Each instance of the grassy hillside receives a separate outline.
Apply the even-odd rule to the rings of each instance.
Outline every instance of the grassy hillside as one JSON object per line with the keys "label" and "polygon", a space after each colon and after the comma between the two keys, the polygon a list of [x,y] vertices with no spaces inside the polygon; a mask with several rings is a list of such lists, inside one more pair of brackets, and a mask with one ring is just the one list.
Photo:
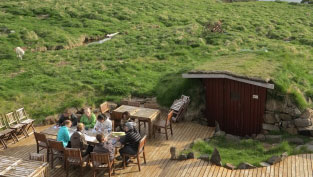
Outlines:
{"label": "grassy hillside", "polygon": [[[313,5],[292,4],[277,2],[257,2],[221,3],[210,0],[160,0],[156,1],[144,0],[78,0],[74,1],[60,0],[9,0],[0,2],[0,112],[4,113],[20,106],[25,106],[33,116],[40,119],[47,115],[55,113],[68,106],[80,106],[86,104],[97,104],[105,100],[117,101],[125,96],[157,96],[160,103],[164,105],[169,105],[173,99],[182,93],[192,94],[192,88],[200,84],[198,81],[183,80],[180,74],[199,67],[221,69],[240,73],[246,75],[260,75],[273,79],[279,92],[292,94],[297,102],[302,107],[309,106],[308,98],[313,97],[313,66],[312,62],[313,30]],[[121,33],[114,38],[100,45],[84,45],[84,40],[101,38],[110,33],[117,32]],[[27,47],[26,55],[22,61],[17,59],[13,50],[16,46]],[[208,24],[213,24],[218,21],[222,22],[223,33],[212,33],[207,28]]]}

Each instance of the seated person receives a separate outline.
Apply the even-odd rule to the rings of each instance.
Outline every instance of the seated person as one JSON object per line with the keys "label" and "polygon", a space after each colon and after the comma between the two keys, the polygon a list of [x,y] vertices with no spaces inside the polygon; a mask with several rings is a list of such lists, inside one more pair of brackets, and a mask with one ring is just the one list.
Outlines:
{"label": "seated person", "polygon": [[79,148],[81,151],[83,156],[90,154],[90,152],[92,152],[93,147],[87,144],[87,142],[85,138],[85,136],[83,132],[84,128],[84,124],[80,123],[78,123],[77,126],[77,131],[75,131],[72,135],[70,139],[71,144],[71,148]]}
{"label": "seated person", "polygon": [[122,118],[120,122],[120,125],[117,129],[117,131],[125,131],[123,128],[125,124],[125,123],[130,122],[132,122],[132,119],[130,119],[130,113],[127,111],[126,111],[122,113]]}
{"label": "seated person", "polygon": [[94,127],[96,131],[103,133],[110,133],[112,130],[112,122],[106,115],[100,114],[99,116],[98,114],[97,121],[95,127]]}
{"label": "seated person", "polygon": [[[126,133],[126,135],[120,138],[120,142],[125,146],[119,150],[120,155],[127,154],[135,155],[137,153],[140,140],[141,140],[141,136],[135,127],[135,123],[131,122],[128,122],[124,125],[124,129]],[[129,162],[128,156],[127,159],[125,159],[127,163],[128,162]]]}
{"label": "seated person", "polygon": [[96,140],[97,139],[99,143],[95,145],[94,150],[93,148],[93,152],[100,153],[109,153],[110,155],[110,160],[112,161],[114,158],[115,149],[111,142],[109,142],[108,143],[107,138],[105,138],[103,134],[97,134],[96,136]]}
{"label": "seated person", "polygon": [[96,118],[95,114],[91,112],[90,107],[89,109],[88,107],[84,109],[84,113],[80,120],[80,122],[84,124],[85,125],[85,129],[87,130],[93,128],[95,126],[96,122]]}
{"label": "seated person", "polygon": [[70,147],[70,137],[68,127],[69,129],[72,125],[72,122],[69,120],[65,120],[63,124],[65,125],[61,126],[58,132],[57,137],[57,141],[59,141],[63,142],[63,146],[66,147]]}
{"label": "seated person", "polygon": [[72,121],[72,125],[75,126],[77,125],[77,120],[78,120],[75,114],[74,114],[69,110],[71,109],[65,109],[63,113],[59,118],[58,122],[56,123],[60,126],[62,126],[64,121],[66,120],[70,120]]}

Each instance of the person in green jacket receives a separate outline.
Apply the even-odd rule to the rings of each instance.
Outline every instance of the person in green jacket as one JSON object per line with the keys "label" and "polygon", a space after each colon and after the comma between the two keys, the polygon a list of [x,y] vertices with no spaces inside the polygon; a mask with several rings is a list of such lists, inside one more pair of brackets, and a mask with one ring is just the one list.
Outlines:
{"label": "person in green jacket", "polygon": [[84,111],[84,115],[81,117],[80,122],[84,124],[85,125],[85,129],[87,130],[93,128],[95,126],[96,122],[96,117],[94,113],[91,113],[91,112],[90,108],[85,108]]}

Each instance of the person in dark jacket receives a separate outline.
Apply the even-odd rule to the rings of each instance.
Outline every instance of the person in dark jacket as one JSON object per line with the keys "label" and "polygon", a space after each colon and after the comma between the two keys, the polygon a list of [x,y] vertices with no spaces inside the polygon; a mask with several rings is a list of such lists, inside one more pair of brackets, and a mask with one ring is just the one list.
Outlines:
{"label": "person in dark jacket", "polygon": [[63,126],[64,121],[67,120],[71,120],[73,126],[76,126],[77,124],[78,119],[77,119],[76,115],[71,112],[70,109],[66,109],[63,113],[59,118],[58,122],[56,123],[60,126]]}
{"label": "person in dark jacket", "polygon": [[[125,146],[119,150],[120,155],[127,154],[135,155],[137,153],[138,149],[139,143],[142,137],[141,136],[135,127],[135,123],[133,122],[126,122],[123,129],[125,130],[126,134],[126,135],[120,138],[120,142]],[[127,158],[126,156],[126,162],[130,161],[129,160],[128,156]]]}
{"label": "person in dark jacket", "polygon": [[87,141],[86,141],[84,133],[82,132],[84,129],[84,124],[80,123],[78,123],[77,126],[77,131],[75,131],[72,135],[70,139],[71,143],[71,148],[79,148],[81,150],[82,156],[84,156],[90,154],[91,151],[92,153],[93,147],[89,145],[88,145]]}
{"label": "person in dark jacket", "polygon": [[96,139],[97,139],[99,143],[95,145],[94,150],[93,148],[93,152],[102,153],[109,153],[110,155],[110,160],[112,161],[114,159],[115,149],[111,142],[107,141],[107,137],[106,139],[103,134],[98,134],[96,135]]}

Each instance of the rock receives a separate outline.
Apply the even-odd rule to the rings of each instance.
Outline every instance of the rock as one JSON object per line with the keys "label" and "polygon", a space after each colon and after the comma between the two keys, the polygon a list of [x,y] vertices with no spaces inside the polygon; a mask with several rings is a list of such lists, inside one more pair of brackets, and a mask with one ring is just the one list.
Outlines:
{"label": "rock", "polygon": [[274,100],[275,99],[269,99],[271,100],[267,100],[266,105],[266,110],[268,111],[281,112],[283,110],[283,106],[284,107],[282,102]]}
{"label": "rock", "polygon": [[293,135],[296,135],[298,132],[296,128],[287,128],[285,129],[289,134]]}
{"label": "rock", "polygon": [[309,151],[313,152],[313,145],[309,144],[305,144],[307,145],[300,145],[296,147],[296,150],[301,150],[299,149],[304,148],[308,150]]}
{"label": "rock", "polygon": [[240,137],[239,136],[235,136],[230,134],[226,134],[225,138],[227,141],[234,142],[238,143],[240,141]]}
{"label": "rock", "polygon": [[233,165],[229,163],[226,163],[225,166],[225,168],[232,170],[234,170],[236,167]]}
{"label": "rock", "polygon": [[289,143],[301,145],[302,144],[304,144],[304,140],[300,138],[296,137],[292,138],[288,138],[286,139]]}
{"label": "rock", "polygon": [[49,125],[56,124],[58,120],[58,115],[54,115],[52,116],[48,116],[44,119],[43,124],[45,125]]}
{"label": "rock", "polygon": [[220,128],[219,124],[216,120],[215,123],[215,132],[217,132],[221,131]]}
{"label": "rock", "polygon": [[176,160],[177,159],[176,148],[177,147],[170,147],[171,159],[172,160]]}
{"label": "rock", "polygon": [[222,166],[221,158],[219,152],[215,147],[214,150],[211,156],[210,161],[212,163],[218,166]]}
{"label": "rock", "polygon": [[313,125],[306,127],[302,127],[298,128],[298,131],[313,131]]}
{"label": "rock", "polygon": [[279,114],[279,118],[284,121],[291,121],[292,119],[292,118],[289,114],[285,114],[281,113],[283,114]]}
{"label": "rock", "polygon": [[288,152],[283,152],[285,153],[281,154],[280,158],[281,156],[281,160],[283,160],[287,158],[288,156]]}
{"label": "rock", "polygon": [[187,155],[183,154],[182,154],[178,156],[178,160],[186,160],[187,159]]}
{"label": "rock", "polygon": [[265,135],[261,134],[258,134],[255,139],[259,141],[264,141],[265,139]]}
{"label": "rock", "polygon": [[263,122],[262,127],[264,130],[273,131],[279,131],[279,127],[274,125],[268,124],[264,124]]}
{"label": "rock", "polygon": [[194,153],[193,152],[189,152],[187,155],[187,159],[194,159]]}
{"label": "rock", "polygon": [[305,110],[301,115],[300,118],[305,119],[309,119],[313,118],[313,110],[308,108],[306,109]]}
{"label": "rock", "polygon": [[281,127],[285,129],[289,126],[290,123],[291,125],[291,121],[282,121],[281,123]]}
{"label": "rock", "polygon": [[281,161],[282,160],[280,156],[277,156],[275,155],[273,156],[267,160],[267,164],[268,163],[272,165],[277,163]]}
{"label": "rock", "polygon": [[280,122],[281,120],[279,115],[277,114],[275,114],[275,118],[276,122]]}
{"label": "rock", "polygon": [[201,154],[199,158],[200,159],[207,161],[210,161],[209,155],[207,154]]}
{"label": "rock", "polygon": [[203,140],[207,143],[209,143],[211,139],[210,138],[206,138]]}
{"label": "rock", "polygon": [[257,136],[257,134],[253,134],[252,133],[251,138],[255,139]]}
{"label": "rock", "polygon": [[273,113],[266,113],[264,116],[264,122],[270,124],[272,124],[276,122],[276,121],[275,117]]}
{"label": "rock", "polygon": [[280,135],[265,135],[266,140],[267,140],[273,143],[277,143],[281,142],[282,138],[282,136]]}
{"label": "rock", "polygon": [[294,114],[297,118],[298,117],[301,115],[301,111],[297,108],[295,108],[294,110]]}
{"label": "rock", "polygon": [[296,119],[294,121],[294,125],[295,123],[296,127],[307,127],[313,125],[311,123],[311,119],[301,118]]}
{"label": "rock", "polygon": [[261,167],[266,167],[270,166],[270,164],[265,162],[261,162],[259,163]]}
{"label": "rock", "polygon": [[219,131],[214,134],[216,136],[225,136],[226,133],[223,131]]}
{"label": "rock", "polygon": [[238,169],[250,169],[257,168],[251,164],[250,164],[246,162],[242,163],[240,163],[237,168]]}

